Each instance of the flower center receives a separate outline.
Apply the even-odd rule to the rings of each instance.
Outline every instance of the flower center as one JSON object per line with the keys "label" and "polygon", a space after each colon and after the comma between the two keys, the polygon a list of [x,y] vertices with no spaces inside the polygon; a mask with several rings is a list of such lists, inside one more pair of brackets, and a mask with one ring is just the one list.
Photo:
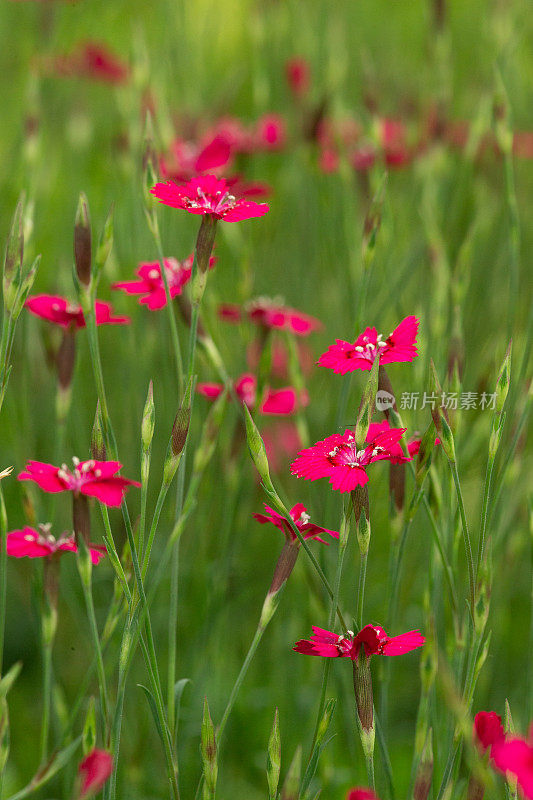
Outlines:
{"label": "flower center", "polygon": [[387,345],[387,342],[383,342],[383,335],[379,334],[375,344],[369,340],[368,336],[363,336],[363,345],[358,345],[354,347],[354,350],[362,357],[372,362],[373,363],[377,354],[381,352]]}
{"label": "flower center", "polygon": [[336,446],[326,456],[328,460],[332,465],[337,467],[342,466],[348,466],[353,468],[362,466],[362,461],[365,454],[365,450],[357,450],[354,438],[349,441]]}

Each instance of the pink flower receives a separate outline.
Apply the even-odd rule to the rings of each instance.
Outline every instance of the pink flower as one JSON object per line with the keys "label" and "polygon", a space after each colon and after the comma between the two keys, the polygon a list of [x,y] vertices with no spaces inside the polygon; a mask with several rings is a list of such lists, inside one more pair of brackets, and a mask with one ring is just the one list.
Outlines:
{"label": "pink flower", "polygon": [[118,59],[105,45],[95,42],[88,42],[84,44],[80,44],[75,52],[71,54],[57,57],[55,61],[56,71],[61,75],[68,77],[79,77],[97,80],[108,83],[115,84],[125,83],[129,77],[129,67]]}
{"label": "pink flower", "polygon": [[286,421],[280,421],[262,430],[263,439],[271,472],[278,473],[286,469],[287,461],[295,456],[298,450],[303,446],[296,426],[292,422]]}
{"label": "pink flower", "polygon": [[251,321],[265,328],[288,331],[299,336],[306,336],[322,327],[321,322],[315,318],[297,310],[275,302],[267,298],[258,298],[247,305],[247,315]]}
{"label": "pink flower", "polygon": [[377,333],[376,328],[366,328],[353,344],[343,340],[337,339],[335,344],[330,346],[326,352],[319,357],[318,365],[332,369],[336,374],[345,374],[357,369],[370,370],[374,362],[377,353],[380,353],[380,364],[411,361],[417,356],[416,342],[419,320],[413,316],[407,316],[383,342],[383,335]]}
{"label": "pink flower", "polygon": [[381,626],[366,625],[356,636],[350,631],[340,636],[332,632],[313,626],[313,636],[308,640],[299,640],[293,648],[298,653],[326,657],[348,657],[353,661],[357,660],[361,647],[364,647],[364,651],[367,658],[373,655],[395,656],[407,653],[422,646],[425,642],[425,637],[417,630],[410,631],[395,637],[389,637]]}
{"label": "pink flower", "polygon": [[348,791],[346,798],[346,800],[378,800],[377,796],[371,789],[364,787],[355,787]]}
{"label": "pink flower", "polygon": [[[10,531],[7,535],[7,554],[16,558],[27,557],[31,558],[44,557],[52,558],[56,553],[69,552],[77,552],[74,535],[66,532],[58,539],[49,533],[50,525],[40,525],[38,530],[27,526],[22,529]],[[90,544],[90,552],[92,563],[96,566],[103,556],[107,554],[106,548],[100,545]]]}
{"label": "pink flower", "polygon": [[180,181],[186,181],[200,173],[207,172],[220,171],[227,166],[231,159],[233,149],[228,138],[222,134],[216,134],[207,138],[203,144],[176,138],[172,143],[170,153],[161,158],[160,164],[163,175]]}
{"label": "pink flower", "polygon": [[391,429],[379,434],[361,450],[357,450],[354,431],[347,429],[344,434],[334,434],[299,452],[298,456],[291,465],[291,474],[310,480],[316,480],[323,477],[328,477],[333,488],[342,492],[352,491],[358,485],[364,486],[368,481],[366,467],[375,461],[397,459],[393,448],[402,437],[406,429]]}
{"label": "pink flower", "polygon": [[[271,415],[290,415],[295,411],[298,405],[298,400],[296,392],[291,386],[279,389],[272,389],[267,387],[259,410],[262,414]],[[248,406],[254,406],[256,399],[257,381],[254,375],[245,372],[234,384],[234,390],[239,399]],[[221,394],[224,388],[221,383],[198,383],[196,389],[201,394],[209,399],[214,400]],[[300,398],[300,404],[305,403],[307,398]]]}
{"label": "pink flower", "polygon": [[[335,538],[339,539],[339,533],[322,527],[310,522],[310,518],[305,507],[301,503],[297,503],[290,511],[290,516],[301,533],[304,539],[315,539],[325,544],[330,544],[319,536],[324,532]],[[262,524],[270,523],[281,530],[289,542],[295,542],[299,541],[286,519],[266,504],[264,505],[267,515],[257,513],[253,514],[254,518]]]}
{"label": "pink flower", "polygon": [[402,121],[389,118],[385,118],[381,120],[381,139],[385,162],[387,166],[398,168],[405,165],[411,160],[412,156],[406,144],[406,132],[405,127]]}
{"label": "pink flower", "polygon": [[[67,329],[71,324],[77,328],[82,328],[86,325],[81,305],[70,303],[65,297],[43,294],[29,297],[25,303],[25,307],[34,315]],[[96,300],[95,305],[96,325],[111,324],[128,324],[131,320],[126,316],[115,316],[111,305],[105,302]]]}
{"label": "pink flower", "polygon": [[233,324],[239,324],[242,319],[241,307],[237,304],[227,303],[219,304],[217,311],[219,318],[226,322]]}
{"label": "pink flower", "polygon": [[83,759],[78,768],[78,774],[81,780],[81,784],[78,797],[78,800],[82,800],[96,793],[101,789],[112,773],[113,763],[113,758],[110,752],[99,749],[94,749]]}
{"label": "pink flower", "polygon": [[[138,303],[147,305],[150,310],[156,310],[162,308],[166,305],[166,294],[159,262],[142,262],[136,271],[139,280],[113,283],[112,288],[120,290],[133,295],[142,295]],[[194,256],[192,254],[181,262],[171,257],[164,260],[164,265],[171,299],[182,293],[182,289],[189,281],[191,277]],[[216,262],[216,257],[210,257],[210,269]]]}
{"label": "pink flower", "polygon": [[54,493],[69,491],[87,496],[95,497],[101,502],[108,506],[119,506],[129,486],[140,487],[140,483],[115,475],[123,467],[119,462],[90,460],[81,462],[73,457],[74,470],[70,471],[64,464],[59,468],[47,463],[36,461],[28,461],[25,470],[18,475],[18,480],[31,480],[37,483],[41,489],[47,492]]}
{"label": "pink flower", "polygon": [[525,797],[533,800],[533,727],[531,727],[528,740],[520,737],[508,737],[503,740],[496,741],[492,746],[491,756],[495,767],[504,773],[511,773],[516,779]]}
{"label": "pink flower", "polygon": [[276,114],[266,114],[257,121],[254,139],[255,139],[255,149],[275,150],[280,149],[285,145],[287,136],[286,133],[285,123],[282,117]]}
{"label": "pink flower", "polygon": [[171,181],[164,183],[158,183],[150,190],[163,204],[176,208],[183,209],[193,214],[210,215],[215,219],[230,222],[240,221],[255,217],[261,217],[269,211],[269,205],[237,198],[229,193],[227,182],[223,179],[218,179],[213,175],[208,175],[201,177],[193,178],[187,184],[179,185]]}
{"label": "pink flower", "polygon": [[505,739],[505,734],[500,716],[494,712],[479,711],[475,716],[473,728],[473,736],[474,740],[481,750],[485,751],[490,747],[492,753],[492,747]]}
{"label": "pink flower", "polygon": [[290,88],[294,95],[298,97],[307,93],[310,86],[310,69],[308,61],[304,58],[299,56],[294,56],[287,61],[285,67],[285,75]]}

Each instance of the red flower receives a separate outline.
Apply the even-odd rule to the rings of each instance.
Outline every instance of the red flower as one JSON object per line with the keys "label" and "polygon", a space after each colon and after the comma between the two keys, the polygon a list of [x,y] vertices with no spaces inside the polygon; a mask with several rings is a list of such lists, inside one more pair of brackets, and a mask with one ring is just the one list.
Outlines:
{"label": "red flower", "polygon": [[123,467],[119,462],[90,460],[82,462],[73,457],[74,470],[70,471],[64,464],[59,468],[47,463],[36,461],[28,461],[25,470],[18,475],[18,480],[31,480],[36,482],[40,488],[47,492],[54,493],[69,491],[79,494],[95,497],[101,502],[108,506],[119,506],[129,486],[140,487],[140,483],[115,475]]}
{"label": "red flower", "polygon": [[[279,389],[267,388],[259,410],[262,414],[283,415],[290,415],[296,410],[298,403],[297,393],[291,386]],[[248,406],[254,406],[256,399],[257,381],[254,375],[245,372],[234,384],[234,389],[238,398]],[[221,394],[224,388],[223,384],[215,383],[198,383],[196,389],[201,394],[209,399],[214,400]],[[307,398],[301,398],[300,402],[305,403]]]}
{"label": "red flower", "polygon": [[[65,328],[73,325],[77,328],[82,328],[86,325],[81,305],[70,303],[67,299],[60,296],[42,294],[29,297],[25,304],[26,308],[34,315]],[[95,300],[95,313],[97,325],[110,324],[128,324],[131,320],[126,316],[114,316],[112,306],[104,301]]]}
{"label": "red flower", "polygon": [[300,336],[307,336],[313,331],[322,327],[321,322],[315,318],[297,310],[275,302],[267,298],[258,298],[247,305],[247,314],[250,320],[254,323],[270,329],[284,330]]}
{"label": "red flower", "polygon": [[201,177],[193,178],[187,184],[179,185],[171,181],[164,183],[157,183],[150,191],[164,204],[176,208],[183,209],[193,214],[210,215],[217,219],[229,222],[240,221],[255,217],[261,217],[269,211],[269,206],[238,198],[228,192],[227,182],[223,179],[218,179],[213,175],[208,175]]}
{"label": "red flower", "polygon": [[371,789],[364,787],[355,787],[348,791],[346,798],[346,800],[378,800],[377,796]]}
{"label": "red flower", "polygon": [[[319,536],[324,532],[335,538],[339,539],[339,533],[322,527],[310,522],[310,518],[305,507],[301,503],[297,503],[290,511],[290,515],[304,539],[315,539],[325,544],[330,544]],[[289,542],[295,542],[299,541],[286,519],[264,503],[265,510],[269,513],[265,514],[253,513],[254,518],[262,524],[270,523],[281,530]]]}
{"label": "red flower", "polygon": [[[58,539],[49,533],[50,525],[40,525],[38,530],[27,526],[22,529],[10,531],[7,535],[7,554],[16,558],[25,557],[33,558],[42,557],[51,557],[57,553],[68,552],[77,552],[74,535],[66,532]],[[100,545],[90,544],[90,552],[92,563],[96,566],[103,556],[107,554],[106,548]]]}
{"label": "red flower", "polygon": [[348,657],[353,661],[357,660],[361,647],[364,647],[364,651],[367,658],[373,655],[395,656],[407,653],[422,646],[425,642],[425,637],[417,630],[410,631],[395,637],[389,637],[381,626],[366,625],[355,637],[351,631],[341,636],[313,625],[313,636],[308,640],[299,640],[293,648],[298,653],[326,657]]}
{"label": "red flower", "polygon": [[161,158],[160,166],[163,175],[179,180],[186,181],[202,172],[220,170],[227,166],[232,156],[232,147],[228,138],[220,133],[211,136],[202,144],[177,138],[171,145],[170,154]]}
{"label": "red flower", "polygon": [[316,480],[323,477],[328,477],[333,488],[342,492],[352,491],[358,485],[364,486],[369,480],[365,469],[370,463],[380,460],[394,460],[399,457],[394,452],[394,447],[401,438],[406,429],[392,429],[379,434],[363,449],[357,450],[354,431],[347,429],[344,434],[334,434],[299,452],[298,456],[291,465],[291,474],[311,480]]}
{"label": "red flower", "polygon": [[473,728],[473,738],[482,751],[486,751],[490,746],[492,753],[492,747],[505,739],[505,734],[500,716],[494,712],[479,711],[475,716]]}
{"label": "red flower", "polygon": [[384,342],[382,334],[378,335],[375,328],[366,328],[353,344],[343,340],[337,339],[335,344],[329,347],[327,351],[319,357],[318,365],[332,369],[336,374],[345,374],[357,369],[370,370],[374,362],[377,353],[380,353],[380,364],[411,361],[417,356],[416,342],[419,320],[412,315],[404,319],[388,337]]}
{"label": "red flower", "polygon": [[98,792],[103,786],[110,776],[113,768],[113,758],[110,752],[98,749],[94,749],[83,759],[78,768],[78,774],[81,780],[81,784],[79,793],[78,800],[82,800]]}
{"label": "red flower", "polygon": [[297,96],[302,96],[308,92],[310,84],[310,69],[308,61],[302,57],[298,56],[294,56],[287,61],[285,67],[285,72],[287,81],[292,92]]}
{"label": "red flower", "polygon": [[119,60],[105,45],[95,42],[88,42],[83,45],[78,45],[77,51],[69,55],[59,56],[55,61],[56,71],[61,75],[68,77],[79,77],[93,79],[114,84],[120,84],[126,82],[129,77],[129,67]]}
{"label": "red flower", "polygon": [[[150,310],[160,309],[166,305],[166,296],[164,282],[161,273],[161,267],[159,262],[142,262],[136,271],[139,280],[113,283],[112,287],[133,295],[142,295],[138,303],[147,305]],[[194,256],[192,254],[181,262],[172,257],[164,260],[164,265],[171,299],[182,293],[182,289],[189,281],[191,277]],[[216,262],[216,258],[210,257],[210,269]]]}
{"label": "red flower", "polygon": [[494,765],[501,771],[505,773],[511,773],[516,779],[525,797],[533,800],[533,727],[531,727],[528,740],[520,737],[509,737],[494,743],[492,747],[491,754]]}
{"label": "red flower", "polygon": [[381,119],[381,141],[386,165],[392,167],[401,167],[408,163],[411,159],[411,154],[406,143],[406,132],[405,127],[402,121],[389,118]]}
{"label": "red flower", "polygon": [[285,123],[282,117],[276,114],[266,114],[257,121],[254,139],[255,149],[276,150],[282,148],[286,142],[286,134]]}

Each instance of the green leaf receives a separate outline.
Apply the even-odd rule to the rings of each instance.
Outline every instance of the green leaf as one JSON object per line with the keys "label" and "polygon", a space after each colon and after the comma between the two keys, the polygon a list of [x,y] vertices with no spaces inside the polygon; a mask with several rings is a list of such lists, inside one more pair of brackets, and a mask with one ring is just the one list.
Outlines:
{"label": "green leaf", "polygon": [[144,692],[148,702],[156,727],[158,733],[164,746],[165,743],[163,730],[161,726],[158,714],[157,709],[156,701],[151,692],[147,687],[141,684],[137,684]]}
{"label": "green leaf", "polygon": [[9,692],[17,678],[22,668],[22,662],[15,662],[9,670],[0,681],[0,699],[5,698]]}

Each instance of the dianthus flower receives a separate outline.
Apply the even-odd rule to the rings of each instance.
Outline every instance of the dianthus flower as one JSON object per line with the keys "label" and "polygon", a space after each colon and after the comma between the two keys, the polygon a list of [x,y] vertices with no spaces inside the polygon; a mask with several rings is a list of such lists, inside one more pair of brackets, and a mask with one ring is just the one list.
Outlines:
{"label": "dianthus flower", "polygon": [[385,365],[389,363],[412,361],[418,354],[416,347],[416,339],[419,321],[415,316],[407,316],[386,339],[373,328],[368,328],[352,343],[339,339],[319,358],[318,365],[332,369],[336,374],[345,374],[358,369],[367,370],[371,369],[378,353],[380,357],[380,364]]}
{"label": "dianthus flower", "polygon": [[346,796],[346,800],[378,800],[377,796],[371,789],[364,787],[355,787],[348,791]]}
{"label": "dianthus flower", "polygon": [[493,712],[479,711],[474,718],[473,733],[474,741],[483,752],[490,748],[492,753],[493,746],[501,742],[505,739],[505,734],[502,722],[501,716]]}
{"label": "dianthus flower", "polygon": [[[71,326],[82,328],[86,326],[85,320],[81,306],[71,302],[60,296],[42,294],[29,297],[25,303],[25,307],[34,315],[51,322],[66,329]],[[95,306],[96,325],[113,324],[127,324],[131,321],[129,317],[113,315],[112,305],[96,299]]]}
{"label": "dianthus flower", "polygon": [[[50,532],[50,525],[40,525],[38,530],[28,526],[7,533],[7,555],[18,558],[25,557],[33,558],[44,557],[52,558],[55,554],[60,554],[64,552],[77,552],[74,534],[64,532],[57,540]],[[107,553],[106,548],[92,543],[89,548],[92,563],[96,566]]]}
{"label": "dianthus flower", "polygon": [[420,647],[425,643],[425,637],[417,630],[410,631],[395,637],[389,637],[381,626],[366,625],[355,635],[350,631],[340,636],[332,632],[313,626],[313,636],[308,640],[301,640],[297,642],[293,649],[298,652],[303,654],[326,657],[347,657],[353,661],[357,660],[362,646],[367,659],[373,655],[395,656],[402,655]]}
{"label": "dianthus flower", "polygon": [[533,725],[530,729],[528,739],[520,737],[510,736],[493,744],[491,754],[493,764],[504,773],[511,773],[516,779],[525,797],[533,800]]}
{"label": "dianthus flower", "polygon": [[333,489],[343,492],[353,491],[357,485],[364,486],[368,481],[366,467],[371,463],[381,460],[398,460],[398,454],[394,452],[394,447],[402,437],[406,429],[397,429],[393,428],[377,435],[362,450],[357,450],[354,432],[348,429],[342,434],[334,434],[299,452],[298,456],[291,465],[291,474],[310,480],[329,477]]}
{"label": "dianthus flower", "polygon": [[309,62],[304,58],[300,56],[294,56],[287,60],[285,67],[285,74],[287,82],[291,90],[296,97],[300,97],[308,92],[310,84],[310,69]]}
{"label": "dianthus flower", "polygon": [[[322,327],[322,323],[317,319],[298,310],[287,306],[280,302],[262,297],[251,301],[244,306],[244,312],[250,321],[267,329],[287,331],[299,336],[306,336]],[[225,321],[237,324],[241,319],[241,308],[235,304],[220,304],[218,311],[219,317]]]}
{"label": "dianthus flower", "polygon": [[[366,439],[366,442],[370,442],[377,436],[383,433],[387,433],[391,430],[389,422],[386,419],[379,423],[370,423]],[[389,448],[390,455],[389,460],[393,463],[403,463],[411,459],[406,458],[398,441]],[[420,437],[415,436],[409,439],[407,443],[408,452],[411,457],[419,453],[421,441]]]}
{"label": "dianthus flower", "polygon": [[[297,392],[291,387],[285,387],[280,389],[267,388],[259,410],[262,414],[287,415],[294,413],[298,404]],[[245,372],[234,384],[234,389],[238,398],[248,406],[253,407],[256,400],[257,381],[254,375]],[[196,389],[199,393],[211,400],[215,400],[225,388],[222,383],[198,383]],[[305,402],[306,398],[301,398],[300,402]]]}
{"label": "dianthus flower", "polygon": [[156,184],[150,191],[165,205],[185,210],[192,214],[209,215],[216,220],[222,220],[228,222],[235,222],[265,215],[269,210],[269,205],[248,201],[243,198],[237,198],[228,191],[228,183],[223,179],[218,179],[213,175],[206,175],[194,178],[184,185],[179,185],[171,181]]}
{"label": "dianthus flower", "polygon": [[[310,517],[302,503],[297,503],[290,511],[290,515],[295,525],[301,533],[304,539],[314,539],[328,545],[330,543],[320,537],[320,534],[328,534],[334,538],[339,538],[339,533],[322,527],[310,522]],[[253,515],[256,520],[262,524],[268,523],[272,524],[283,532],[287,540],[293,543],[299,542],[299,540],[286,519],[266,504],[263,505],[267,514],[254,513]]]}
{"label": "dianthus flower", "polygon": [[286,132],[285,123],[282,117],[276,114],[266,114],[259,119],[256,124],[254,138],[255,150],[275,150],[280,149],[285,145],[287,136]]}
{"label": "dianthus flower", "polygon": [[79,765],[78,770],[78,774],[80,783],[78,800],[84,800],[88,797],[99,792],[112,773],[113,765],[113,755],[107,751],[99,749],[93,749],[82,761]]}
{"label": "dianthus flower", "polygon": [[[161,272],[160,262],[143,262],[136,271],[139,280],[112,283],[112,288],[120,290],[133,295],[140,295],[139,304],[145,304],[151,310],[156,310],[166,306],[166,296],[164,283]],[[181,294],[183,288],[189,281],[191,277],[194,256],[192,254],[181,262],[171,257],[164,260],[164,265],[171,299]],[[210,260],[210,268],[214,266],[216,260],[213,256]]]}
{"label": "dianthus flower", "polygon": [[25,470],[18,475],[18,480],[31,480],[37,483],[45,492],[56,493],[67,491],[71,491],[76,495],[82,495],[95,497],[105,505],[115,507],[120,505],[129,486],[140,487],[140,483],[115,475],[123,466],[117,461],[103,461],[91,460],[80,462],[78,458],[73,458],[73,471],[69,470],[65,464],[60,467],[56,467],[50,464],[33,460],[28,461]]}

